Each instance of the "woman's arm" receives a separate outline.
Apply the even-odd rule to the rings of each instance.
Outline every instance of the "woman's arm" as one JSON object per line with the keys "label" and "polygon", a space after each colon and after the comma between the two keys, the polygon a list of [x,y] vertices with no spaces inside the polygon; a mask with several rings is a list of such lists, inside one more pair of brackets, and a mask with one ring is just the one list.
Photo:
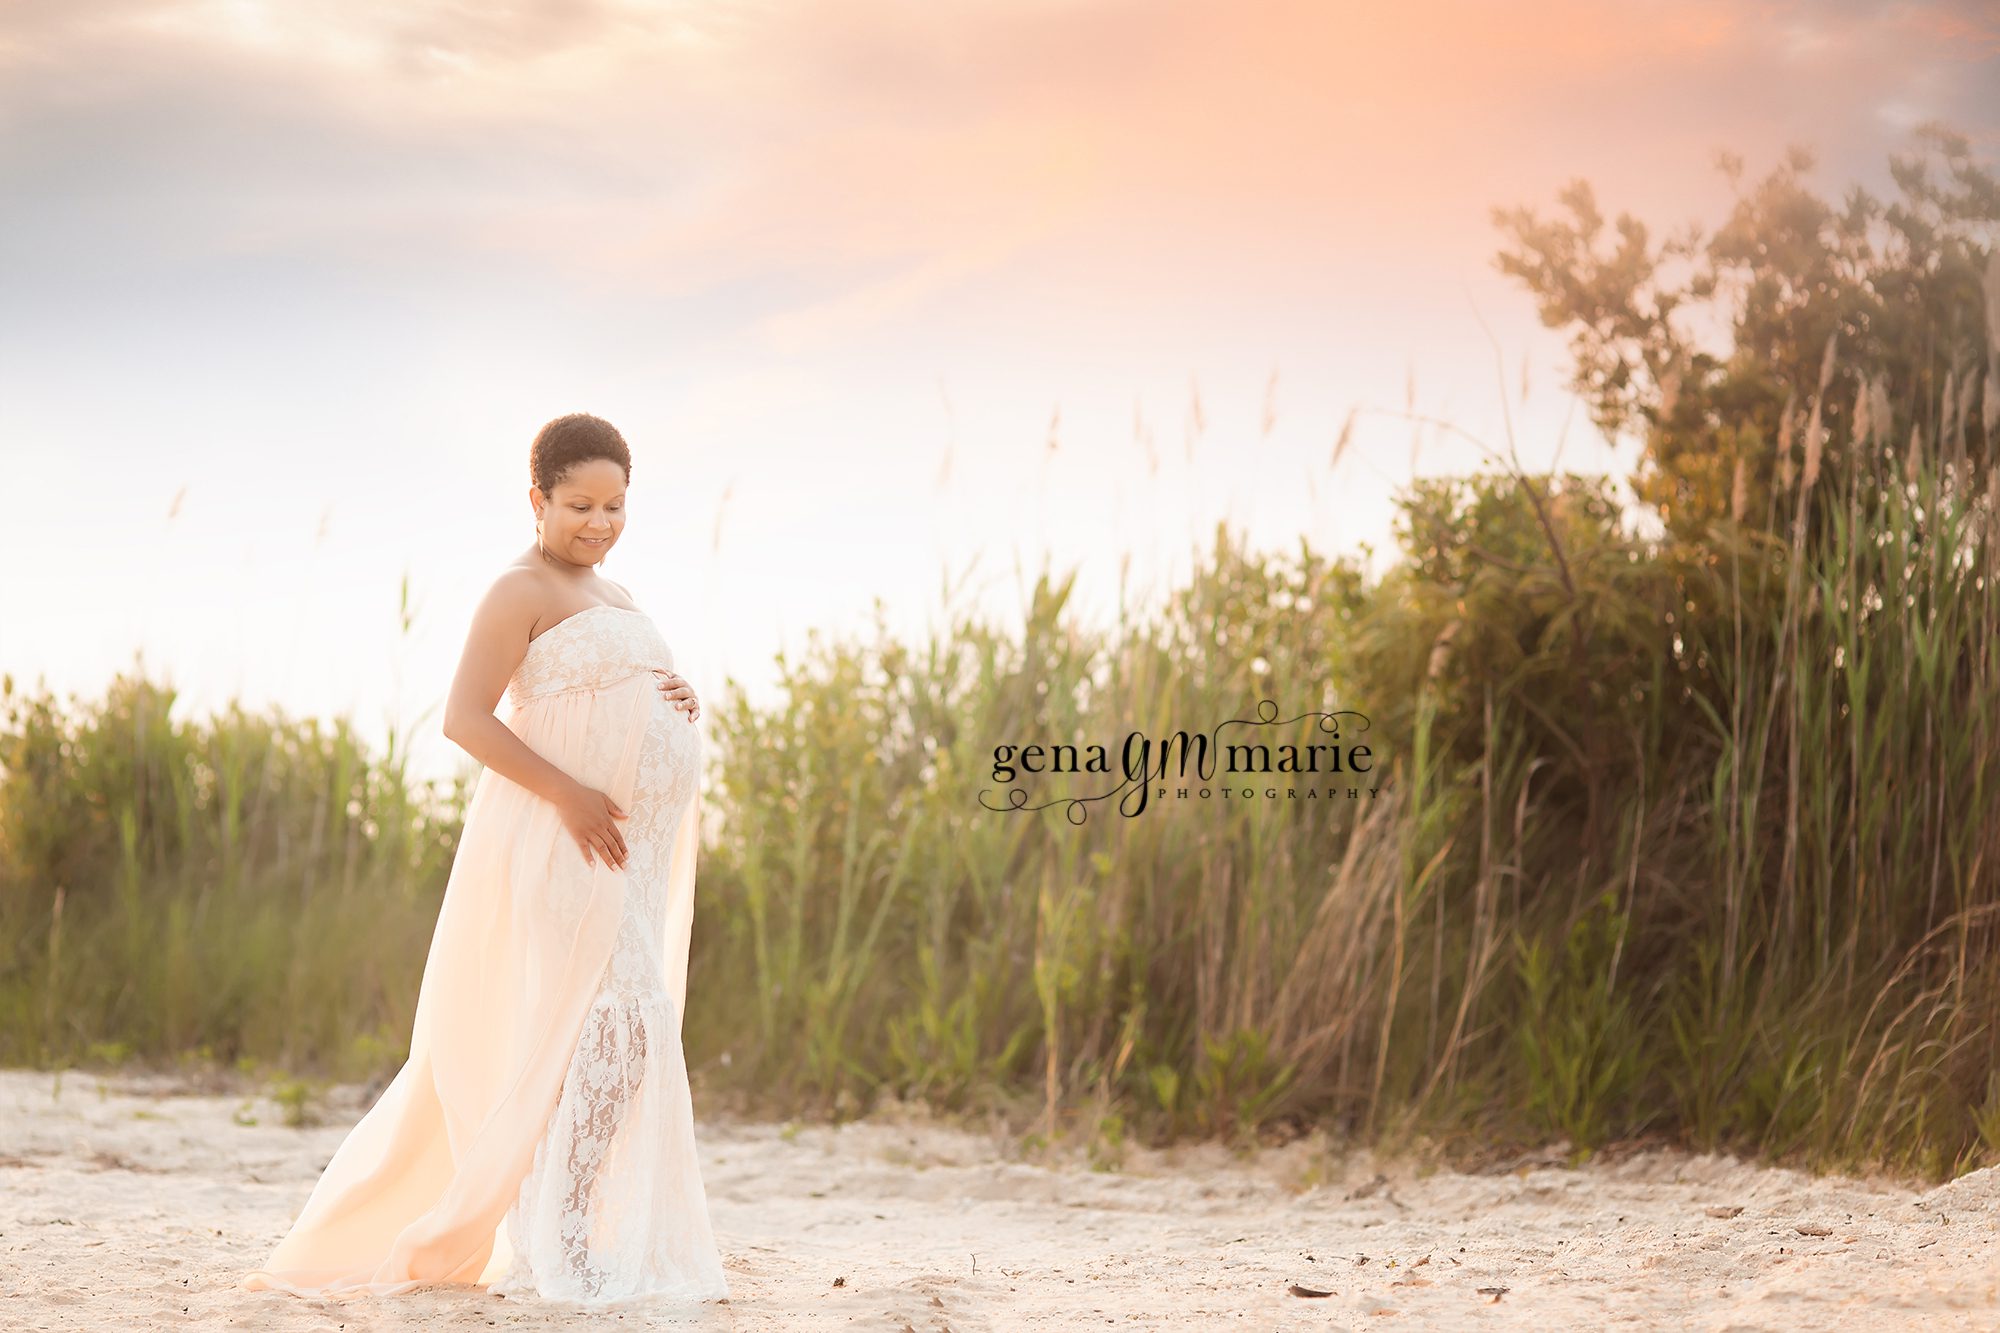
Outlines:
{"label": "woman's arm", "polygon": [[539,610],[539,590],[526,571],[510,571],[498,579],[475,610],[460,663],[452,683],[445,710],[443,733],[480,763],[550,801],[561,804],[581,784],[532,749],[497,717],[495,709],[513,674],[524,657]]}

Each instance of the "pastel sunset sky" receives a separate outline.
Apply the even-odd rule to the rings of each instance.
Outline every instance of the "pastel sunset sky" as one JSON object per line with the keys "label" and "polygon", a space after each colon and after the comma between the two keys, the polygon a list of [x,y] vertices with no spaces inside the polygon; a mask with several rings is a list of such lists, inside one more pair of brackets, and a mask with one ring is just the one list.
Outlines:
{"label": "pastel sunset sky", "polygon": [[[348,714],[373,739],[399,717],[427,775],[469,763],[435,728],[473,602],[532,536],[525,454],[542,421],[578,409],[611,418],[635,449],[627,533],[604,567],[650,611],[713,710],[730,675],[760,693],[778,649],[867,627],[878,599],[892,628],[921,634],[950,575],[997,618],[1016,614],[1041,562],[1077,567],[1084,614],[1163,591],[1225,517],[1265,548],[1386,549],[1393,491],[1412,475],[1477,468],[1479,451],[1401,419],[1406,402],[1500,444],[1510,419],[1525,464],[1625,472],[1634,446],[1597,438],[1566,392],[1563,341],[1494,267],[1494,205],[1547,208],[1573,177],[1658,229],[1723,218],[1731,196],[1714,156],[1730,149],[1758,176],[1792,143],[1816,150],[1823,193],[1858,182],[1888,194],[1887,159],[1917,123],[1939,118],[2000,159],[2000,5],[1961,3],[1185,3],[1091,0],[463,4],[424,0],[18,0],[0,5],[0,440],[9,492],[0,672],[93,696],[138,654],[193,710],[278,703],[295,716]],[[1343,420],[1363,409],[1340,469],[1327,468]],[[407,574],[417,616],[399,635],[396,598]]]}

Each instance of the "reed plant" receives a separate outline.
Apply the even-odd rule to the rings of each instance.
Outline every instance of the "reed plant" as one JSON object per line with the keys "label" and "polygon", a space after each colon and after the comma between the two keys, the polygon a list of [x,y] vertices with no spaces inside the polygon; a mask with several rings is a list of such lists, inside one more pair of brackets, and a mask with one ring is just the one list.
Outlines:
{"label": "reed plant", "polygon": [[308,1069],[356,1079],[396,1066],[406,1053],[419,976],[462,820],[467,781],[416,784],[394,732],[385,755],[372,754],[346,723],[251,713],[237,704],[206,720],[174,720],[174,689],[135,672],[117,674],[99,701],[60,701],[0,679],[0,768],[0,1063],[35,1065],[122,1058],[273,1069]]}
{"label": "reed plant", "polygon": [[[1940,1173],[2000,1155],[1994,946],[1995,604],[1990,495],[1900,456],[1834,494],[1801,482],[1800,501],[1839,509],[1822,552],[1735,530],[1702,549],[1656,546],[1622,531],[1600,478],[1486,475],[1424,482],[1405,496],[1404,559],[1379,580],[1314,552],[1256,553],[1226,527],[1163,610],[1091,628],[1069,613],[1074,576],[1040,578],[1016,632],[965,614],[917,646],[881,629],[781,659],[779,700],[758,708],[737,693],[713,709],[715,835],[705,851],[685,1041],[704,1077],[773,1113],[854,1114],[885,1092],[959,1111],[1002,1109],[1045,1135],[1273,1135],[1312,1125],[1371,1138],[1491,1148],[1564,1138],[1580,1153],[1631,1135]],[[62,709],[7,682],[0,815],[0,1059],[38,1065],[106,1055],[223,1061],[357,1079],[396,1067],[467,788],[421,789],[336,726],[231,711],[203,722],[169,723],[170,690],[122,675],[95,707]],[[1335,801],[1155,802],[1142,813],[1007,810],[992,768],[995,745],[1102,741],[1251,717],[1266,698],[1286,712],[1359,710],[1379,766]],[[1061,774],[1048,790],[1083,794],[1087,775]]]}

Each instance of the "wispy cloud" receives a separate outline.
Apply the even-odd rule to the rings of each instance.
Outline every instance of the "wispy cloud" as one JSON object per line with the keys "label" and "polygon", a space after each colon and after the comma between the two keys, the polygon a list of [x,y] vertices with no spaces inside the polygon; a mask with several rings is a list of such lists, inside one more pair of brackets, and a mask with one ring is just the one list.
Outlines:
{"label": "wispy cloud", "polygon": [[919,310],[965,283],[1037,261],[1069,275],[1095,264],[1176,267],[1195,283],[1216,246],[1254,246],[1291,265],[1316,237],[1412,251],[1477,222],[1486,205],[1577,170],[1598,139],[1619,135],[1671,198],[1679,161],[1704,163],[1714,146],[1761,147],[1810,124],[1836,149],[1880,161],[1875,138],[1934,114],[1980,129],[2000,118],[1999,29],[1989,5],[1607,4],[1573,0],[1509,7],[1468,0],[1412,6],[1048,0],[923,7],[899,2],[540,0],[491,7],[439,0],[124,0],[87,4],[34,0],[9,6],[0,40],[0,181],[13,201],[0,241],[52,253],[293,255],[410,275],[429,265],[509,264],[602,293],[685,297],[738,285],[745,324],[791,349]]}

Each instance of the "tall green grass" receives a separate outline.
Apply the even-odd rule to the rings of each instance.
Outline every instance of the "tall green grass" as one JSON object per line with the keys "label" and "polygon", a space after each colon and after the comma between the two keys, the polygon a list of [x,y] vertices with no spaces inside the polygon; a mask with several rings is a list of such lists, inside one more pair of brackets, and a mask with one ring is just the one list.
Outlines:
{"label": "tall green grass", "polygon": [[437,790],[410,783],[393,741],[387,757],[372,756],[346,725],[247,714],[239,705],[205,721],[172,722],[173,691],[139,675],[119,675],[99,702],[70,709],[0,681],[7,722],[0,739],[0,876],[0,1062],[44,1066],[77,1059],[130,1057],[274,1065],[358,1078],[399,1062],[407,1044],[420,974],[467,794],[463,782]]}
{"label": "tall green grass", "polygon": [[[1634,535],[1605,479],[1498,472],[1414,483],[1401,502],[1400,559],[1381,579],[1310,549],[1257,553],[1224,527],[1165,607],[1086,625],[1069,607],[1075,576],[1042,575],[1015,631],[960,610],[923,643],[876,631],[782,657],[775,705],[730,698],[711,711],[719,837],[705,851],[685,1040],[703,1074],[769,1112],[851,1114],[886,1092],[1097,1140],[1286,1133],[1308,1124],[1394,1144],[1420,1135],[1453,1149],[1567,1139],[1578,1154],[1643,1135],[1830,1166],[1880,1165],[1938,1177],[2000,1156],[1999,623],[1992,472],[1963,456],[1963,405],[1887,404],[1830,350],[1777,448],[1774,512],[1717,523],[1700,543]],[[344,729],[243,714],[174,726],[161,688],[121,677],[101,704],[70,711],[7,687],[0,795],[0,1060],[45,1064],[103,1053],[257,1061],[350,1077],[394,1068],[466,791],[414,791],[395,753],[376,761]],[[1265,698],[1283,714],[1359,709],[1378,765],[1357,799],[1159,803],[1142,814],[997,811],[996,744],[1104,743],[1252,716]],[[1103,789],[1084,774],[1031,779],[1039,799]]]}

